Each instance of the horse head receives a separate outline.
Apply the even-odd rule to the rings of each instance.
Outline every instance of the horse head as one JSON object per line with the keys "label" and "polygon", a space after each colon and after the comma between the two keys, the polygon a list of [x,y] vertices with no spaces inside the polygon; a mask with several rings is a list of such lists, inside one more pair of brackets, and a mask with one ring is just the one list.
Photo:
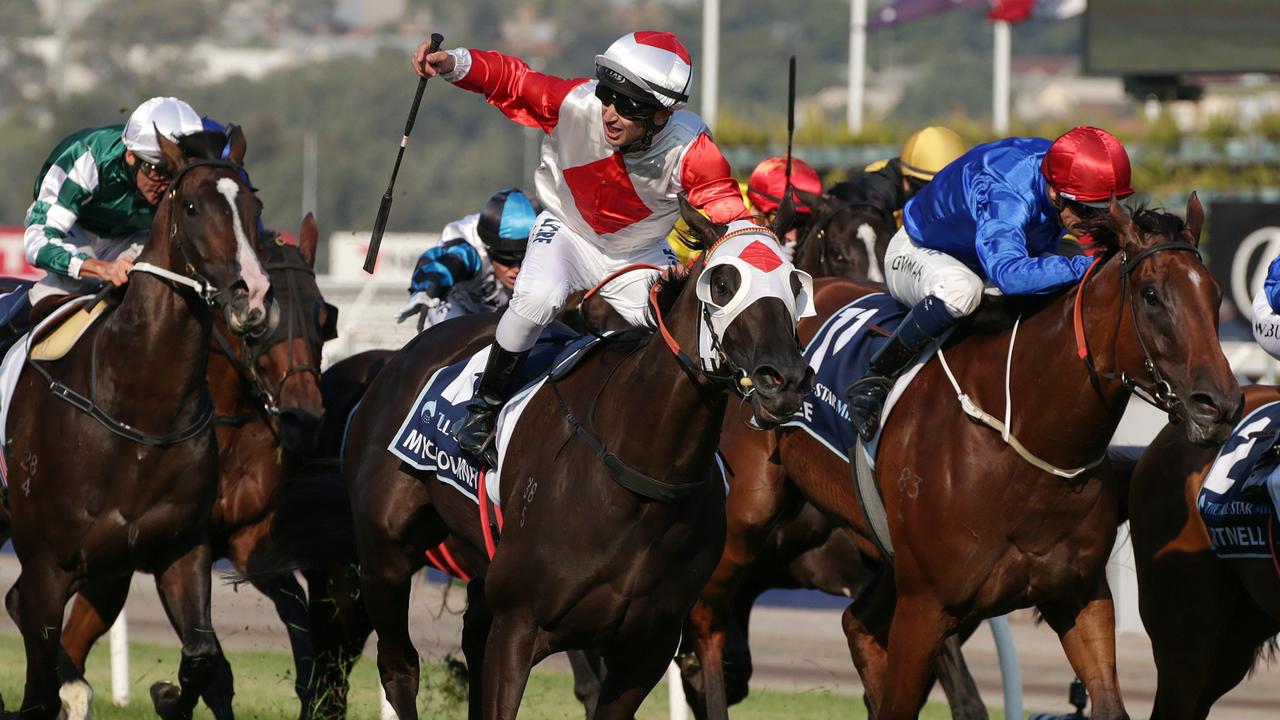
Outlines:
{"label": "horse head", "polygon": [[152,236],[141,259],[191,280],[190,284],[223,309],[227,324],[235,333],[248,334],[260,331],[266,325],[269,282],[252,246],[262,205],[241,175],[245,141],[239,128],[233,128],[226,139],[231,147],[229,162],[218,159],[222,148],[203,133],[172,142],[157,131],[164,168],[174,177],[157,210]]}
{"label": "horse head", "polygon": [[1108,322],[1116,324],[1114,369],[1126,385],[1152,397],[1157,406],[1186,421],[1189,440],[1207,446],[1225,441],[1243,408],[1243,394],[1223,354],[1217,337],[1221,288],[1201,260],[1198,248],[1205,211],[1194,193],[1188,201],[1185,222],[1173,214],[1150,209],[1127,212],[1113,199],[1109,213],[1102,221],[1115,237],[1114,256],[1108,265],[1114,265],[1119,278],[1115,312]]}
{"label": "horse head", "polygon": [[817,276],[845,278],[855,280],[884,281],[882,262],[883,255],[896,229],[892,213],[851,183],[839,183],[826,194],[818,195],[797,190],[797,194],[810,209],[810,222],[798,250],[796,265]]}
{"label": "horse head", "polygon": [[814,314],[812,281],[808,274],[798,270],[780,254],[778,235],[790,225],[793,209],[789,201],[783,203],[770,229],[743,220],[727,225],[714,223],[697,212],[681,197],[681,214],[696,236],[696,243],[706,249],[693,269],[692,281],[699,307],[698,336],[703,365],[734,384],[734,388],[751,402],[756,422],[762,426],[775,426],[787,420],[798,410],[815,376],[802,355],[795,330],[798,319]]}
{"label": "horse head", "polygon": [[309,455],[314,451],[323,419],[324,406],[319,387],[322,345],[337,336],[338,309],[324,300],[316,282],[314,266],[318,229],[313,216],[309,213],[303,221],[297,246],[286,244],[276,235],[261,238],[256,249],[271,281],[273,302],[265,331],[246,339],[241,360],[249,370],[250,379],[277,420],[280,440],[285,450],[296,455]]}

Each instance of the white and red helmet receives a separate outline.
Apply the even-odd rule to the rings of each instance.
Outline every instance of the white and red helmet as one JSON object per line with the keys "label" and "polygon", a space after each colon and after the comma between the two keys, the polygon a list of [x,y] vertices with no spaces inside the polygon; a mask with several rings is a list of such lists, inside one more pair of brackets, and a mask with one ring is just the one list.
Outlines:
{"label": "white and red helmet", "polygon": [[616,91],[641,100],[646,100],[668,110],[678,110],[687,103],[692,80],[691,58],[687,49],[671,32],[637,31],[623,36],[609,46],[605,53],[595,57],[598,79]]}

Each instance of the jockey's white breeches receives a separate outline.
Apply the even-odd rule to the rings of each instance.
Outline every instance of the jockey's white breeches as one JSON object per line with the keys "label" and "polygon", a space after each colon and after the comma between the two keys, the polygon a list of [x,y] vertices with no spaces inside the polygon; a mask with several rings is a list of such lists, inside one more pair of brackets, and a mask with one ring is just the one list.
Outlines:
{"label": "jockey's white breeches", "polygon": [[[74,245],[76,254],[84,253],[91,258],[108,261],[124,257],[136,259],[148,239],[150,231],[142,231],[123,238],[103,238],[77,225],[72,225],[64,242]],[[100,281],[86,277],[78,279],[48,271],[45,277],[34,284],[28,292],[28,299],[33,306],[39,301],[48,297],[91,291],[101,285]]]}
{"label": "jockey's white breeches", "polygon": [[959,260],[942,252],[917,245],[908,235],[905,227],[898,230],[891,240],[885,255],[885,280],[891,295],[909,307],[913,307],[926,297],[932,295],[942,301],[952,316],[958,318],[974,314],[982,299],[985,285],[984,280]]}
{"label": "jockey's white breeches", "polygon": [[1266,295],[1265,288],[1256,294],[1252,307],[1252,324],[1254,337],[1259,345],[1270,355],[1275,358],[1280,359],[1280,316],[1273,311]]}
{"label": "jockey's white breeches", "polygon": [[[496,332],[496,341],[509,352],[521,352],[533,346],[539,334],[563,308],[569,295],[577,291],[588,290],[613,272],[631,264],[646,263],[663,266],[675,263],[676,257],[663,237],[655,238],[652,246],[627,253],[611,254],[578,234],[548,212],[543,212],[535,221],[507,311],[502,316]],[[608,283],[598,293],[631,325],[642,326],[648,323],[646,310],[649,288],[658,271],[632,271]]]}

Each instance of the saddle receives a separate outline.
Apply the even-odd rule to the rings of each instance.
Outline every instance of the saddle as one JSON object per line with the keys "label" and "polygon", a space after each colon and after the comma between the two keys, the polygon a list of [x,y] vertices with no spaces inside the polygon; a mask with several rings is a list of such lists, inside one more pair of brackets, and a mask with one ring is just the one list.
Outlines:
{"label": "saddle", "polygon": [[[38,361],[51,361],[60,359],[65,356],[93,323],[107,311],[108,303],[102,301],[94,302],[92,298],[82,295],[66,296],[39,302],[32,312],[32,318],[41,317],[41,326],[34,330],[29,358]],[[73,310],[66,305],[75,302],[80,306]],[[45,318],[51,322],[45,323]]]}

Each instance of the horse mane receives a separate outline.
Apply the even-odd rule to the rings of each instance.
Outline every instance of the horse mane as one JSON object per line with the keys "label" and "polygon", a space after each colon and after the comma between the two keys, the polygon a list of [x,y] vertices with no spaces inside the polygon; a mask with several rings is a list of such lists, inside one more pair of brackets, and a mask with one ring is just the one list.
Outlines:
{"label": "horse mane", "polygon": [[[663,268],[650,285],[650,289],[657,286],[657,305],[661,313],[665,314],[669,312],[684,289],[689,279],[693,274],[691,266],[679,264],[673,264]],[[657,319],[653,313],[653,309],[650,305],[646,310],[646,315],[650,324],[656,327]],[[699,241],[705,247],[705,242]]]}
{"label": "horse mane", "polygon": [[222,160],[222,153],[227,144],[228,139],[226,134],[218,131],[208,130],[183,136],[178,139],[179,148],[187,158],[199,160]]}

